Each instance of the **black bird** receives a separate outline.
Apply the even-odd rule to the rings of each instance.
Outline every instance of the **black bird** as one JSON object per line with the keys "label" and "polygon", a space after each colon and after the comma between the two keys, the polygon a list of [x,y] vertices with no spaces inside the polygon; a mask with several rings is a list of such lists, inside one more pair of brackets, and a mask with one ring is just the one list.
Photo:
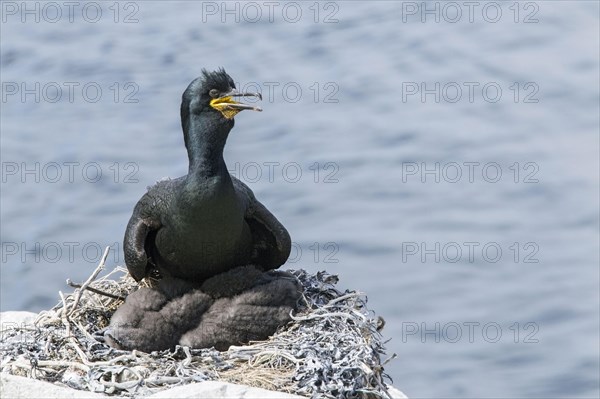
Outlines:
{"label": "black bird", "polygon": [[188,174],[177,179],[160,181],[148,189],[136,205],[127,227],[124,239],[124,251],[127,268],[135,280],[139,281],[156,269],[162,277],[179,279],[192,283],[200,283],[210,277],[242,265],[252,264],[264,271],[277,268],[287,260],[291,247],[290,237],[286,229],[255,197],[250,188],[229,173],[223,158],[223,151],[230,131],[234,125],[234,116],[243,109],[262,111],[257,107],[235,101],[234,97],[251,96],[262,98],[260,94],[238,92],[231,77],[222,68],[214,72],[202,71],[202,76],[192,81],[183,94],[181,108],[181,120],[189,161]]}

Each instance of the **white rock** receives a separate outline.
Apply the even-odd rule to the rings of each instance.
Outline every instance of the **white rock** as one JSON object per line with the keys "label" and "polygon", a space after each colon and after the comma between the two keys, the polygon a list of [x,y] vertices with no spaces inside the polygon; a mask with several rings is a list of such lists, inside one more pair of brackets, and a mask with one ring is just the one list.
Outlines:
{"label": "white rock", "polygon": [[195,383],[173,388],[153,394],[148,399],[172,399],[210,398],[221,399],[229,398],[252,399],[305,399],[305,397],[284,393],[230,383],[215,381],[206,381],[204,382]]}
{"label": "white rock", "polygon": [[0,312],[0,322],[1,330],[6,330],[7,328],[22,327],[29,325],[31,325],[37,316],[37,314],[35,313],[23,311],[9,311],[5,312]]}
{"label": "white rock", "polygon": [[0,374],[0,397],[14,399],[36,398],[69,399],[95,399],[110,398],[105,395],[63,387],[39,380],[5,374]]}
{"label": "white rock", "polygon": [[[185,385],[156,393],[148,397],[148,399],[181,399],[204,398],[227,399],[231,398],[250,399],[304,399],[307,397],[273,391],[241,385],[224,382],[214,381],[207,381]],[[407,397],[400,391],[392,387],[388,387],[389,394],[395,399],[407,399]]]}
{"label": "white rock", "polygon": [[387,386],[388,392],[392,397],[394,399],[408,399],[408,398],[404,393],[397,389],[391,386]]}

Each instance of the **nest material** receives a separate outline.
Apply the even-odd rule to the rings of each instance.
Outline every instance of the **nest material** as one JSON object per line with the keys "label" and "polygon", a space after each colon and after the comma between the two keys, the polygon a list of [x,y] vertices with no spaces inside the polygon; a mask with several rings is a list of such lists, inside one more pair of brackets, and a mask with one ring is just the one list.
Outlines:
{"label": "nest material", "polygon": [[67,385],[72,388],[128,397],[146,395],[187,383],[209,380],[224,381],[311,397],[340,398],[388,398],[385,381],[390,379],[384,372],[381,357],[386,352],[379,331],[384,323],[366,308],[366,296],[356,291],[341,292],[334,288],[339,278],[322,272],[312,275],[303,270],[292,271],[303,287],[303,302],[289,324],[281,328],[266,341],[252,342],[244,346],[233,346],[223,353],[213,349],[194,349],[178,346],[174,349],[149,353],[115,350],[102,341],[102,334],[115,310],[123,303],[123,298],[141,286],[130,277],[125,269],[119,267],[103,277],[96,279],[104,267],[104,259],[86,282],[78,288],[71,294],[60,293],[61,301],[53,309],[39,313],[33,327],[8,328],[0,338],[1,368],[3,372]]}

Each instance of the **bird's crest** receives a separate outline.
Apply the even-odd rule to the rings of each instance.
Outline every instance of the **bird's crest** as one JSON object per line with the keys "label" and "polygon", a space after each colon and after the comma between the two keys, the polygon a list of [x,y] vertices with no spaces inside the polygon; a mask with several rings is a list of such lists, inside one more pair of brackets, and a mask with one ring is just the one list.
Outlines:
{"label": "bird's crest", "polygon": [[235,84],[232,78],[227,74],[225,70],[221,67],[216,71],[210,72],[205,69],[202,69],[203,85],[205,87],[214,88],[219,89],[225,91],[229,89],[235,88]]}

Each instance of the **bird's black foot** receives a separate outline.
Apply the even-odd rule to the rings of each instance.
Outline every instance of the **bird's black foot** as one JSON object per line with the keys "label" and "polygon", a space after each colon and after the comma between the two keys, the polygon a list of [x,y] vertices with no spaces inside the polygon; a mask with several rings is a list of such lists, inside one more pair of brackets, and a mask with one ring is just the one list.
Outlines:
{"label": "bird's black foot", "polygon": [[264,273],[251,266],[243,266],[218,275],[208,280],[198,289],[179,281],[165,281],[156,289],[142,288],[128,296],[125,303],[116,311],[105,334],[105,339],[111,346],[125,350],[138,349],[146,352],[171,348],[178,344],[195,348],[204,348],[213,346],[219,350],[226,350],[230,346],[268,338],[281,326],[290,321],[290,312],[294,309],[301,294],[301,286],[294,276],[286,272],[272,271]]}

